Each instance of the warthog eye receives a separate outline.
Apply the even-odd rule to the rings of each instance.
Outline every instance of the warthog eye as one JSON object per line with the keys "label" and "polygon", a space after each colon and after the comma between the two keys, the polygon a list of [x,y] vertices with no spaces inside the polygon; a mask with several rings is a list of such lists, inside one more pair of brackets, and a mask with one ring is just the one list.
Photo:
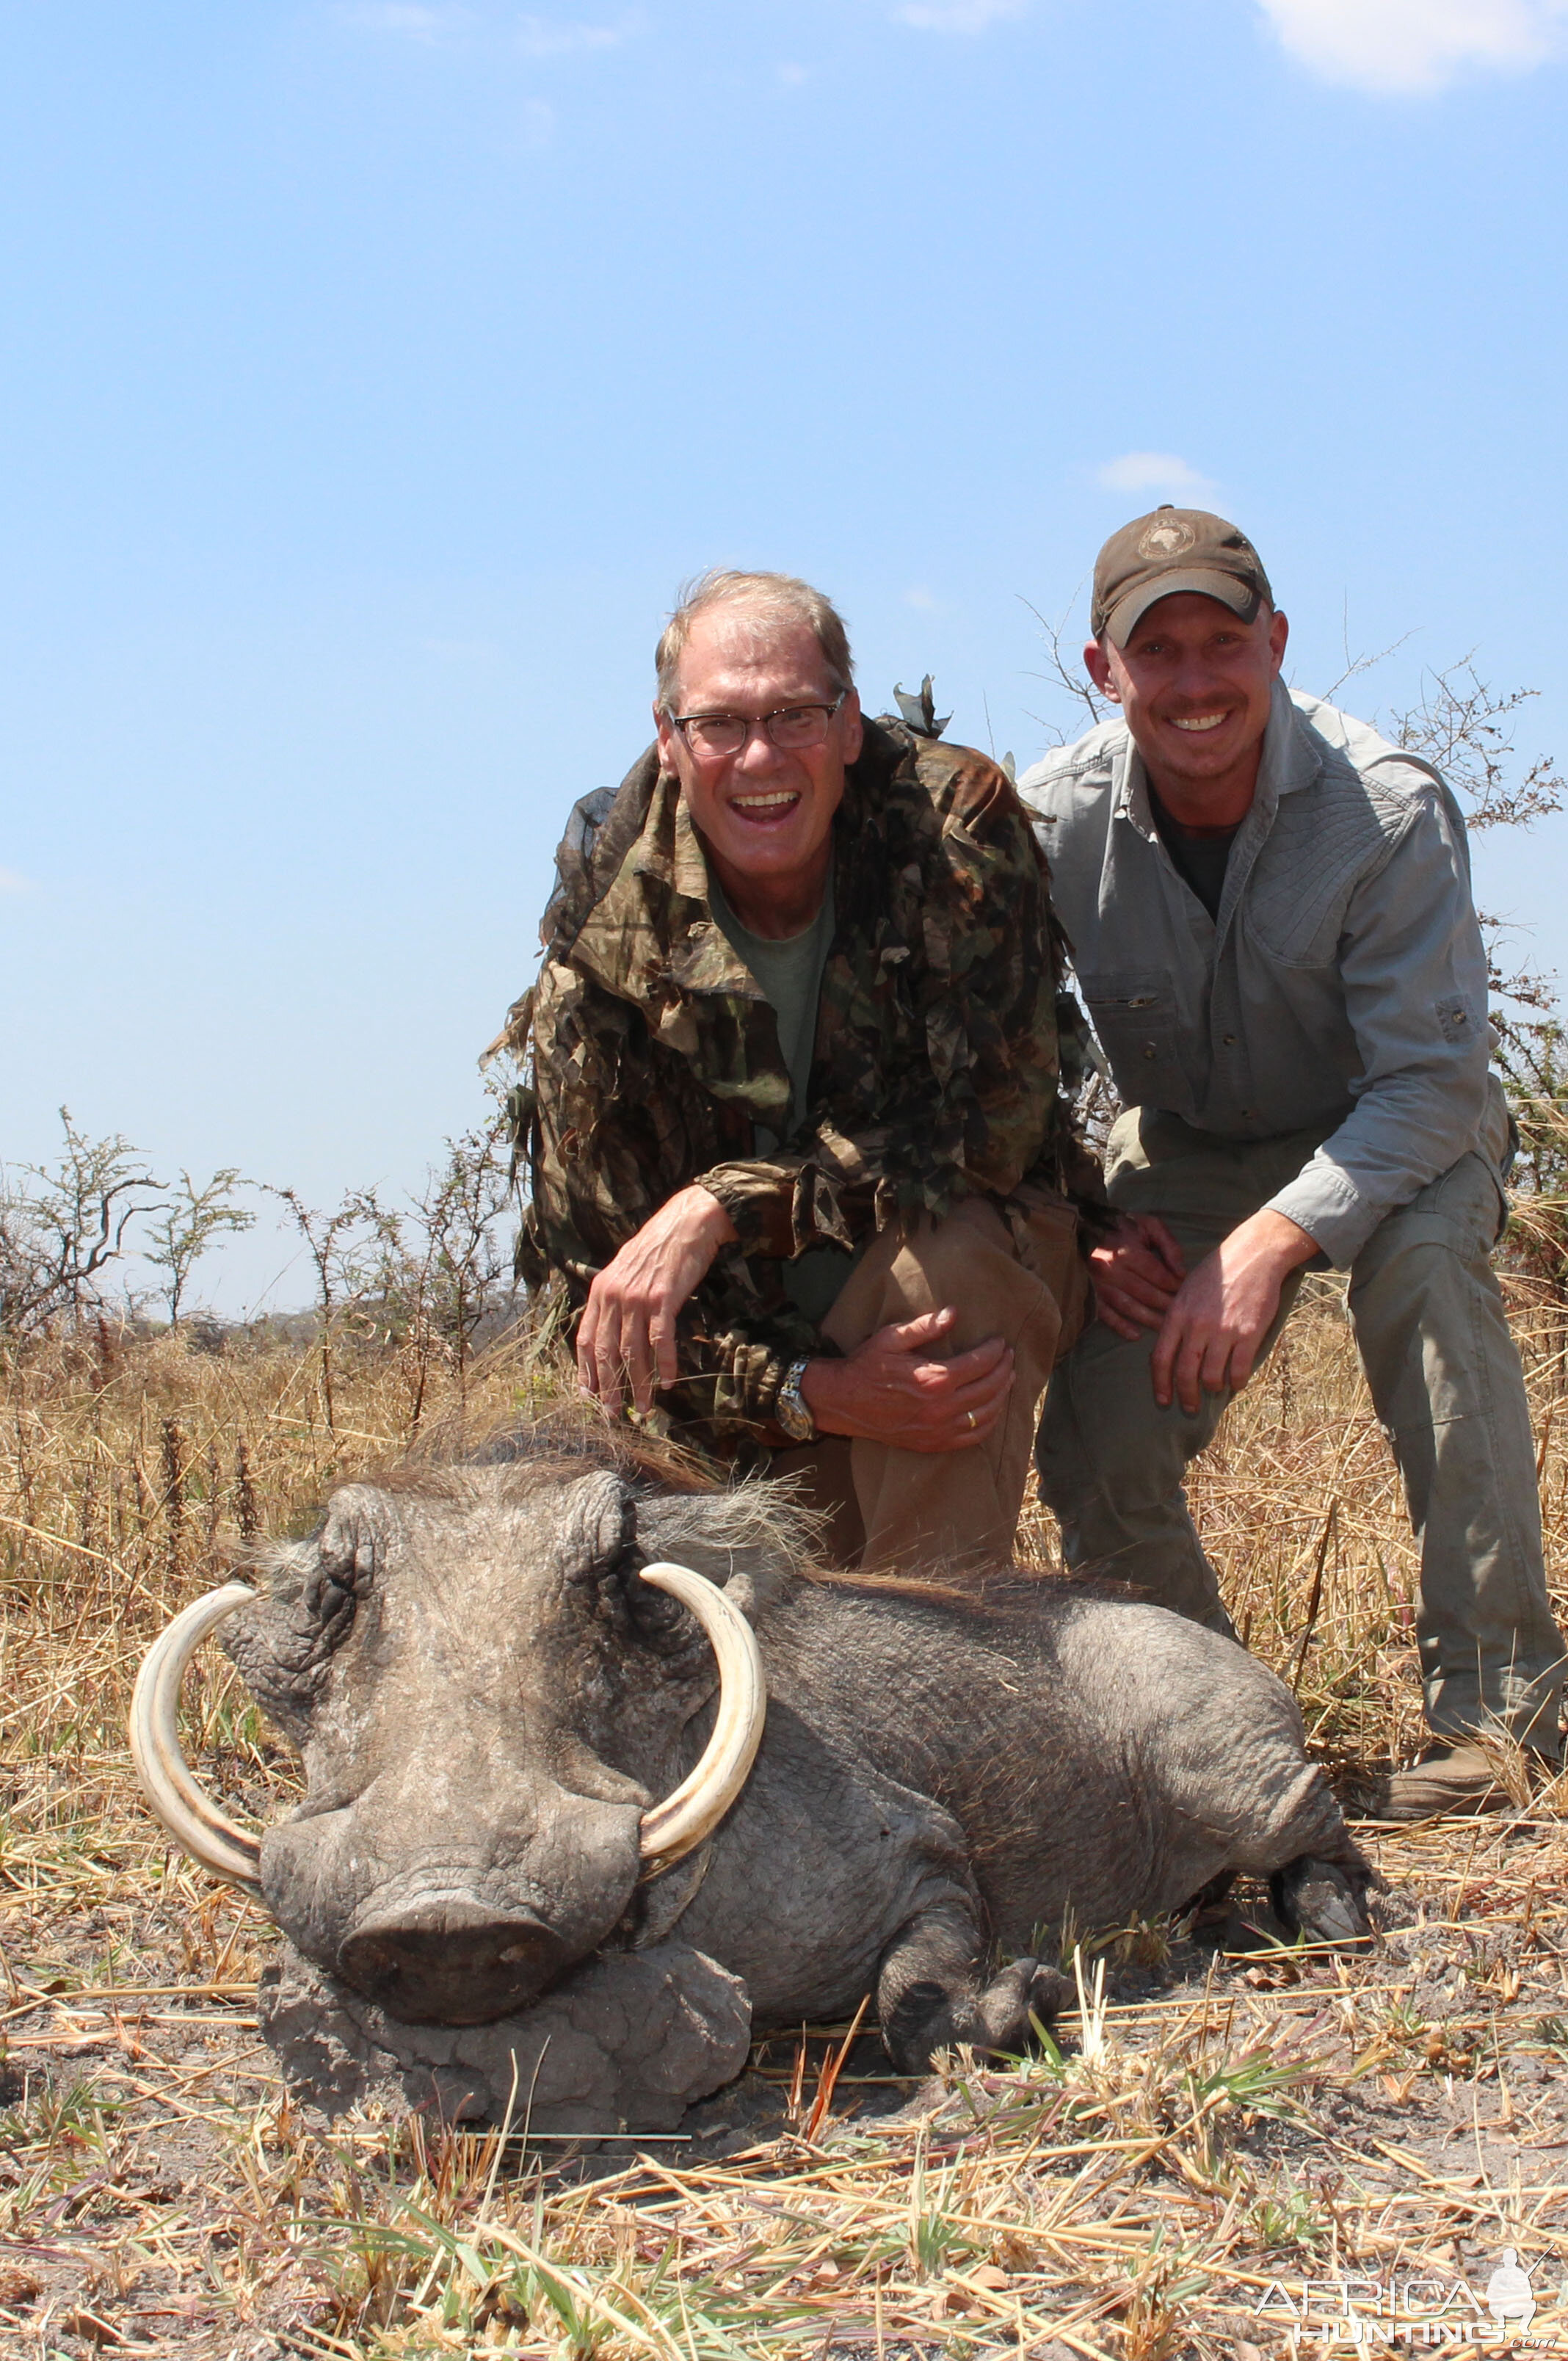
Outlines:
{"label": "warthog eye", "polygon": [[311,1610],[319,1621],[328,1625],[351,1608],[353,1597],[352,1587],[324,1570],[311,1587],[308,1601]]}
{"label": "warthog eye", "polygon": [[307,1610],[332,1645],[335,1645],[349,1627],[365,1572],[355,1555],[323,1547],[318,1566],[306,1584],[304,1599]]}
{"label": "warthog eye", "polygon": [[637,1640],[670,1659],[692,1654],[708,1660],[708,1644],[696,1618],[672,1595],[641,1580],[641,1569],[652,1554],[643,1549],[627,1551],[617,1569],[624,1606]]}
{"label": "warthog eye", "polygon": [[351,1627],[354,1606],[354,1594],[351,1583],[339,1574],[323,1567],[306,1584],[303,1602],[307,1612],[328,1647],[334,1648]]}
{"label": "warthog eye", "polygon": [[698,1624],[673,1597],[641,1581],[641,1570],[657,1553],[643,1546],[638,1535],[637,1496],[617,1478],[600,1475],[585,1480],[579,1488],[570,1579],[589,1585],[611,1630],[630,1636],[668,1656],[706,1646]]}

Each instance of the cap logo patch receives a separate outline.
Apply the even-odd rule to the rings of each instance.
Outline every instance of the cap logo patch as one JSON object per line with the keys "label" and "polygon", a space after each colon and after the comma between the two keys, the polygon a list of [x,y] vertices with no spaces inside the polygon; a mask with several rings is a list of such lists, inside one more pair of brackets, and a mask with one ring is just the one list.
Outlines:
{"label": "cap logo patch", "polygon": [[1145,560],[1167,559],[1179,555],[1193,546],[1197,535],[1190,524],[1182,520],[1161,518],[1146,527],[1137,544],[1137,555]]}

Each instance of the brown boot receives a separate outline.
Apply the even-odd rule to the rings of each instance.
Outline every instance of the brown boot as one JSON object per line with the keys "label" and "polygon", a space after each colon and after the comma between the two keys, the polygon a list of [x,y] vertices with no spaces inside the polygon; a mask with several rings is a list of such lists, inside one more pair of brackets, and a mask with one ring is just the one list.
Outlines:
{"label": "brown boot", "polygon": [[[1415,1764],[1371,1782],[1361,1807],[1366,1817],[1393,1822],[1409,1822],[1442,1817],[1466,1816],[1505,1806],[1512,1801],[1494,1753],[1475,1741],[1449,1740],[1434,1743]],[[1532,1754],[1526,1756],[1532,1768],[1555,1771],[1556,1766]]]}

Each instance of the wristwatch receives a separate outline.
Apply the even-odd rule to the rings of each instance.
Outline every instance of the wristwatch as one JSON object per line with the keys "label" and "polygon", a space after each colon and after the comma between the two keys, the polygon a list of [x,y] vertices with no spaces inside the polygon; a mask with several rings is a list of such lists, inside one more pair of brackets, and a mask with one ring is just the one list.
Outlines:
{"label": "wristwatch", "polygon": [[800,1357],[790,1366],[776,1392],[774,1412],[776,1422],[791,1443],[807,1444],[815,1442],[818,1436],[817,1425],[801,1392],[801,1380],[808,1364],[806,1357]]}

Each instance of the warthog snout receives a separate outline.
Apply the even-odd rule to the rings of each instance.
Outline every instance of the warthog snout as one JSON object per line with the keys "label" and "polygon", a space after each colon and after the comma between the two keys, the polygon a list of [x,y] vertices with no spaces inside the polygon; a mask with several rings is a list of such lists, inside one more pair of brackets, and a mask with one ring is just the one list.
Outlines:
{"label": "warthog snout", "polygon": [[338,1971],[351,1985],[392,2015],[407,2022],[479,2024],[504,2015],[532,2002],[568,1961],[568,1949],[544,1922],[524,1909],[500,1909],[470,1894],[448,1892],[411,1900],[367,1914],[345,1940],[339,1952]]}

